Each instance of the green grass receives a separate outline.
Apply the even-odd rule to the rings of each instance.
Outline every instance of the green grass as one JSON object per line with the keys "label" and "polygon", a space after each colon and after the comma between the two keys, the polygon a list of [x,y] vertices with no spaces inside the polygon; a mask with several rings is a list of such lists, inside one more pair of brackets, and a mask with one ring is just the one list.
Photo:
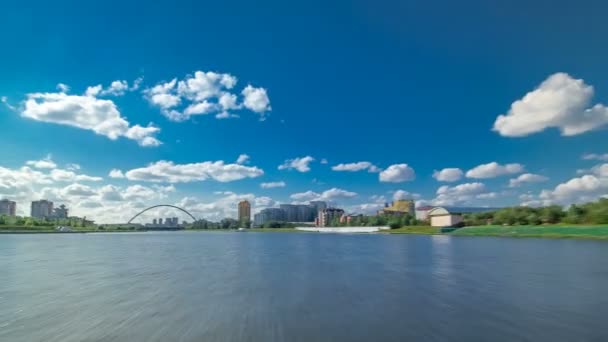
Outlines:
{"label": "green grass", "polygon": [[526,226],[486,226],[466,227],[459,229],[447,234],[457,236],[489,236],[512,237],[532,237],[555,238],[569,238],[592,239],[604,239],[608,240],[608,225],[568,225],[558,224],[560,225]]}
{"label": "green grass", "polygon": [[380,233],[399,234],[425,234],[429,235],[438,234],[441,232],[439,227],[421,226],[405,226],[397,229],[381,230]]}

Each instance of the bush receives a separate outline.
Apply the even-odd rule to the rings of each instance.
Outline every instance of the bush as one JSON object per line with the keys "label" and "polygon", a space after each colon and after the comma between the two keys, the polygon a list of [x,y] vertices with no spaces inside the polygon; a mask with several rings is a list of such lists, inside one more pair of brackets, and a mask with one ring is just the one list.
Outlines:
{"label": "bush", "polygon": [[401,227],[401,224],[399,222],[395,221],[391,221],[389,224],[390,229],[397,229]]}

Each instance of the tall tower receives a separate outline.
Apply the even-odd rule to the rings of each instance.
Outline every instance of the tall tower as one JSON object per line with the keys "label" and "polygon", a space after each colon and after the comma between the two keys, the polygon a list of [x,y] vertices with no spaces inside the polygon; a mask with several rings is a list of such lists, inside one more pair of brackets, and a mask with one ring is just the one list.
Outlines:
{"label": "tall tower", "polygon": [[52,216],[53,210],[53,202],[45,200],[42,200],[38,201],[32,201],[31,204],[31,217],[38,218],[49,218]]}
{"label": "tall tower", "polygon": [[251,207],[250,203],[246,200],[245,200],[238,202],[238,219],[241,224],[248,224],[251,220]]}

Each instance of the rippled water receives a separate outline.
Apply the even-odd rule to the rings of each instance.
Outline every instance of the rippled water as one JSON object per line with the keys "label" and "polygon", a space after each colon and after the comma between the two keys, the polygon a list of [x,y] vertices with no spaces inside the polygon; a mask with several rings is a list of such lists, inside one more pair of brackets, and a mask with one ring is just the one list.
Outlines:
{"label": "rippled water", "polygon": [[591,241],[423,236],[344,235],[271,233],[171,233],[98,234],[0,235],[0,341],[405,341],[607,341],[608,329],[605,320],[608,315],[608,243]]}

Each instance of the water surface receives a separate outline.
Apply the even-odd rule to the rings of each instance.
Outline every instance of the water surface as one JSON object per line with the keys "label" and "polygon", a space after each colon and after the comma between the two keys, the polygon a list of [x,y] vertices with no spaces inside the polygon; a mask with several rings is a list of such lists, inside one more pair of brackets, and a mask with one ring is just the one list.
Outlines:
{"label": "water surface", "polygon": [[594,241],[429,236],[296,234],[282,233],[208,233],[173,232],[155,233],[0,235],[0,341],[363,341],[606,341],[608,336],[605,320],[608,315],[608,242]]}

